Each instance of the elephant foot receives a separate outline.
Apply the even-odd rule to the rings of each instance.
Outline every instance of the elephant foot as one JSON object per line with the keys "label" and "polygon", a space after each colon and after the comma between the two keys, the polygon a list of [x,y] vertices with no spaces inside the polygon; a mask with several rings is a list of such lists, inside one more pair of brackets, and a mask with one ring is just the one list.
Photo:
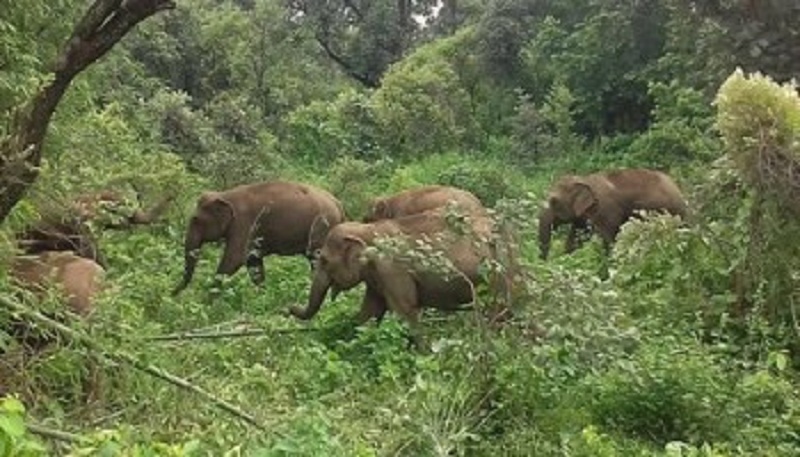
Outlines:
{"label": "elephant foot", "polygon": [[311,319],[314,316],[304,308],[299,305],[291,305],[286,312],[287,315],[290,315],[300,320],[307,321]]}

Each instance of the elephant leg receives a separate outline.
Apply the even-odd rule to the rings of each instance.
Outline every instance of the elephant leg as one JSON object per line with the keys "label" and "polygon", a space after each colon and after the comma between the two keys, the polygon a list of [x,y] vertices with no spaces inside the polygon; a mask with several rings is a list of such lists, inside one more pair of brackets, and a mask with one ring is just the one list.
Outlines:
{"label": "elephant leg", "polygon": [[251,280],[254,285],[260,286],[264,283],[265,279],[265,275],[263,261],[263,256],[249,255],[246,261],[246,266]]}
{"label": "elephant leg", "polygon": [[223,256],[218,266],[216,273],[226,275],[233,275],[246,263],[248,256],[248,238],[250,225],[242,221],[238,221],[229,229],[230,233],[226,240]]}
{"label": "elephant leg", "polygon": [[566,253],[572,253],[577,249],[579,240],[577,238],[578,232],[578,228],[575,224],[571,224],[568,235],[565,249]]}
{"label": "elephant leg", "polygon": [[368,287],[362,302],[361,308],[355,318],[357,325],[362,325],[373,318],[379,323],[381,322],[387,310],[387,304],[385,299],[372,287]]}
{"label": "elephant leg", "polygon": [[607,280],[610,276],[610,267],[611,257],[613,245],[614,240],[604,237],[603,240],[603,248],[604,254],[601,261],[601,269],[599,273],[599,277],[603,280]]}
{"label": "elephant leg", "polygon": [[419,318],[420,311],[417,287],[411,275],[406,272],[384,266],[379,265],[378,270],[382,288],[388,308],[399,315],[408,323],[412,343],[419,351],[426,352],[428,348],[423,336]]}

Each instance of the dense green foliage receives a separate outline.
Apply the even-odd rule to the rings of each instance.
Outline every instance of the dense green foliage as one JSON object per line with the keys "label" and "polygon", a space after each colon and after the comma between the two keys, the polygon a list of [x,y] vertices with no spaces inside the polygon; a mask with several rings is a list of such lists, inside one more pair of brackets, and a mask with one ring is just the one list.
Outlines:
{"label": "dense green foliage", "polygon": [[[445,1],[437,16],[431,1],[178,0],[178,9],[148,19],[100,61],[78,77],[58,109],[47,136],[43,174],[0,231],[4,264],[13,254],[11,234],[69,196],[95,189],[138,190],[147,202],[174,190],[179,195],[163,223],[98,235],[108,262],[108,288],[90,321],[72,326],[91,338],[93,348],[66,340],[36,355],[25,354],[8,334],[0,334],[0,419],[0,455],[88,455],[304,455],[779,456],[800,454],[800,384],[797,379],[799,341],[796,304],[800,296],[800,226],[798,218],[800,103],[796,87],[778,84],[796,71],[797,7],[767,1],[757,15],[746,15],[753,2],[550,0]],[[278,177],[321,185],[341,199],[350,218],[360,218],[370,198],[422,184],[441,183],[470,189],[519,231],[523,285],[512,306],[516,315],[502,326],[488,324],[482,313],[495,297],[480,289],[477,312],[424,315],[431,354],[407,351],[407,327],[395,316],[352,329],[361,289],[343,294],[309,324],[300,324],[284,312],[288,305],[308,300],[309,265],[301,258],[267,258],[267,284],[256,289],[243,271],[215,286],[212,276],[220,250],[206,246],[193,285],[177,298],[168,294],[181,275],[184,227],[201,191]],[[568,257],[557,240],[551,260],[540,262],[535,241],[537,204],[558,175],[640,165],[669,171],[684,189],[692,211],[686,223],[663,215],[625,224],[611,259],[609,279],[601,280],[602,249],[596,239]],[[9,109],[27,100],[46,77],[48,65],[87,2],[73,0],[0,2],[0,135],[7,135]],[[99,357],[98,348],[162,368],[243,409],[265,428],[261,431],[215,407],[210,401],[118,360]],[[263,336],[155,341],[152,336],[197,330],[213,333],[251,327],[265,329]],[[84,382],[97,365],[102,375],[95,398],[85,399]],[[37,425],[71,432],[67,441],[32,434]],[[2,268],[0,299],[20,300]],[[11,317],[0,301],[0,323]]]}

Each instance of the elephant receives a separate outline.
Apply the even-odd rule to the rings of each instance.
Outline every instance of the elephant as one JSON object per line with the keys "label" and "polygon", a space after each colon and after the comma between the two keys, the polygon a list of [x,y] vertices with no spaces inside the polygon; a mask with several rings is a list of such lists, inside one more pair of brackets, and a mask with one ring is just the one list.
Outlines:
{"label": "elephant", "polygon": [[286,256],[304,255],[311,260],[325,234],[332,227],[344,221],[346,217],[342,204],[335,197],[325,190],[305,184],[287,181],[275,180],[266,182],[238,186],[221,192],[213,191],[205,192],[199,197],[195,212],[188,225],[185,238],[185,262],[182,280],[173,291],[173,295],[179,294],[191,282],[202,244],[213,241],[225,241],[224,252],[216,270],[217,274],[233,275],[246,263],[253,284],[260,285],[264,282],[263,257],[273,254]]}
{"label": "elephant", "polygon": [[105,274],[105,270],[97,263],[89,259],[79,256],[72,252],[56,251],[47,251],[34,255],[22,255],[12,258],[10,266],[10,278],[19,286],[30,290],[41,295],[49,286],[54,284],[61,289],[66,304],[70,311],[80,316],[85,317],[89,316],[94,309],[94,301],[96,296],[100,291]]}
{"label": "elephant", "polygon": [[538,217],[539,236],[540,258],[545,261],[549,255],[551,236],[552,231],[563,225],[569,224],[569,230],[565,250],[567,253],[571,253],[580,246],[583,235],[592,231],[587,218],[577,217],[570,219],[563,219],[557,218],[552,208],[545,206],[540,211]]}
{"label": "elephant", "polygon": [[110,190],[104,190],[96,192],[83,194],[76,197],[69,203],[69,210],[81,220],[94,222],[102,228],[118,229],[130,227],[136,225],[146,225],[154,223],[164,213],[175,198],[175,194],[171,193],[162,198],[150,208],[145,209],[140,192],[136,193],[138,207],[131,207],[124,195],[118,192]]}
{"label": "elephant", "polygon": [[[50,287],[56,287],[67,309],[82,319],[88,318],[96,310],[97,298],[104,288],[105,270],[97,263],[72,252],[58,251],[46,251],[35,255],[19,255],[11,259],[9,275],[11,282],[22,288],[33,292],[36,297],[42,298]],[[36,354],[54,341],[52,336],[39,332],[23,319],[12,316],[7,323],[9,334],[18,341],[25,352],[31,351]],[[86,371],[82,378],[82,392],[86,394],[86,400],[91,401],[99,397],[101,390],[102,371],[99,364],[93,356],[89,355]],[[46,311],[44,314],[52,319],[59,319]]]}
{"label": "elephant", "polygon": [[[493,228],[492,220],[486,215],[471,213],[459,215],[469,230],[455,230],[444,207],[395,219],[384,219],[372,223],[346,222],[331,228],[317,257],[307,307],[292,306],[289,313],[301,320],[309,320],[317,314],[329,290],[333,299],[342,291],[351,289],[361,283],[366,283],[366,289],[356,321],[358,326],[373,318],[380,322],[388,309],[396,312],[409,324],[413,341],[421,348],[422,342],[418,327],[419,314],[424,306],[446,310],[456,310],[474,300],[474,285],[480,282],[479,265],[492,254],[487,241]],[[404,249],[381,251],[382,243],[391,242],[415,246],[424,240],[437,252],[442,253],[448,268],[431,267],[430,263],[415,261],[415,256]]]}
{"label": "elephant", "polygon": [[369,209],[362,222],[369,223],[384,219],[398,218],[445,206],[453,202],[463,211],[468,212],[477,211],[481,212],[485,211],[483,205],[479,199],[469,191],[452,187],[439,185],[427,185],[404,191],[390,196],[373,199]]}
{"label": "elephant", "polygon": [[142,209],[141,200],[137,192],[140,208],[125,208],[126,200],[121,194],[114,191],[107,190],[78,195],[57,210],[50,210],[39,220],[16,234],[17,247],[25,254],[33,255],[49,251],[71,251],[82,257],[93,260],[103,267],[108,267],[98,245],[93,228],[125,228],[135,225],[143,225],[155,222],[163,213],[174,199],[174,194],[168,195],[147,210]]}
{"label": "elephant", "polygon": [[602,240],[606,254],[609,253],[622,225],[635,215],[636,210],[661,211],[685,218],[688,210],[687,203],[679,187],[669,175],[658,170],[641,169],[620,169],[596,173],[584,176],[567,175],[560,178],[551,189],[546,206],[540,214],[539,227],[539,237],[542,257],[547,257],[551,231],[557,221],[580,225],[588,222],[594,232],[598,233]]}
{"label": "elephant", "polygon": [[83,258],[89,259],[97,263],[104,268],[108,266],[99,248],[93,231],[85,222],[73,217],[66,217],[56,218],[51,216],[43,219],[21,231],[15,234],[16,244],[23,254],[34,255],[54,251],[70,251]]}

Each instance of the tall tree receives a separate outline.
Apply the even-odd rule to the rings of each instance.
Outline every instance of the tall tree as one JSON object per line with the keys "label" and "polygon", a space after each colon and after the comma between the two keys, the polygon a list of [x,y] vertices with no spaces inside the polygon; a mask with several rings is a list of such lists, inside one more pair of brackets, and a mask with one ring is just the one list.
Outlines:
{"label": "tall tree", "polygon": [[696,0],[687,2],[685,0],[676,2],[693,13],[698,13],[717,22],[724,27],[727,35],[726,44],[729,49],[720,49],[719,52],[733,53],[736,65],[743,67],[746,71],[762,71],[782,82],[800,76],[800,4],[795,0]]}
{"label": "tall tree", "polygon": [[11,125],[7,134],[0,142],[0,222],[4,221],[13,208],[37,178],[42,157],[42,147],[50,120],[58,104],[75,77],[109,50],[138,23],[160,11],[175,8],[175,3],[170,0],[96,0],[74,27],[70,36],[50,66],[50,76],[30,101],[16,108],[11,117]]}
{"label": "tall tree", "polygon": [[415,42],[420,26],[415,18],[429,15],[436,4],[437,0],[289,0],[288,5],[296,21],[312,29],[316,40],[327,56],[335,62],[346,74],[367,87],[374,88],[379,87],[381,77],[391,63],[398,61]]}

